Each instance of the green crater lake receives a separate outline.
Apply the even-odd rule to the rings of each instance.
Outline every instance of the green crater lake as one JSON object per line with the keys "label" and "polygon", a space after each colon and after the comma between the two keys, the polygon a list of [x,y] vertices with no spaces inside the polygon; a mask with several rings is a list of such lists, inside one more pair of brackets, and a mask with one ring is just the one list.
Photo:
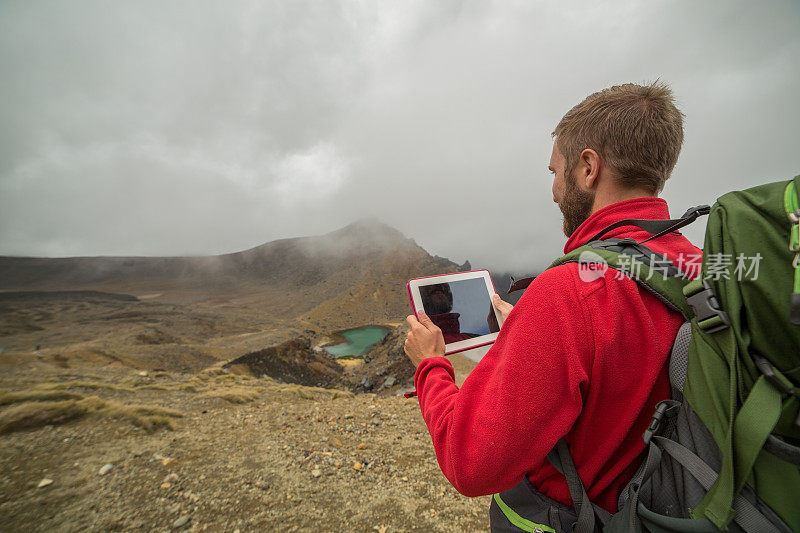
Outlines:
{"label": "green crater lake", "polygon": [[366,326],[337,332],[337,334],[345,338],[347,342],[331,346],[323,347],[327,352],[336,357],[357,356],[361,356],[373,345],[384,339],[388,333],[388,328],[380,326]]}

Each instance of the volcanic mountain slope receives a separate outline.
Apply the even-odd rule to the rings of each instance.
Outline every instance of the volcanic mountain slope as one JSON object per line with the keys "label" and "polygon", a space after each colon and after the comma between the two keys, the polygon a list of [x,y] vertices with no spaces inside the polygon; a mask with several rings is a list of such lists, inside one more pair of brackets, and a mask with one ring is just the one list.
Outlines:
{"label": "volcanic mountain slope", "polygon": [[339,230],[320,236],[278,240],[241,252],[209,257],[107,257],[41,258],[0,257],[0,291],[93,290],[134,295],[160,302],[244,307],[266,313],[279,321],[300,321],[315,330],[353,327],[366,323],[397,320],[407,313],[408,303],[404,287],[410,277],[457,271],[459,266],[446,259],[433,256],[396,230],[373,219],[358,221]]}

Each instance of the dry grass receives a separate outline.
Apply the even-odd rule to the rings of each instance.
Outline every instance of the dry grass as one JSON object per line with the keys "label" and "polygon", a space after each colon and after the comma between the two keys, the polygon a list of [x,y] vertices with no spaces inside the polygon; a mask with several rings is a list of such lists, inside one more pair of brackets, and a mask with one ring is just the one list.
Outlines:
{"label": "dry grass", "polygon": [[139,390],[159,390],[163,391],[176,390],[183,390],[180,386],[176,386],[171,384],[159,384],[153,383],[137,384],[141,381],[132,381],[125,384],[118,384],[99,381],[67,381],[69,382],[45,383],[36,384],[31,388],[43,391],[51,391],[71,389],[111,390],[116,391],[131,392],[135,392]]}
{"label": "dry grass", "polygon": [[[349,391],[311,387],[295,384],[278,384],[271,380],[252,378],[246,383],[239,379],[242,376],[235,376],[236,380],[224,379],[216,379],[197,389],[194,385],[184,385],[181,389],[196,392],[200,392],[202,397],[211,398],[221,398],[235,404],[247,403],[255,400],[265,391],[274,391],[284,395],[290,395],[307,400],[332,400],[342,398],[353,398],[354,394]],[[235,384],[229,383],[235,380]],[[234,376],[223,376],[227,378]]]}
{"label": "dry grass", "polygon": [[0,390],[0,435],[50,425],[56,425],[91,416],[120,419],[150,431],[162,427],[172,429],[172,419],[184,416],[180,412],[170,409],[148,406],[134,406],[95,396],[84,396],[79,390],[97,390],[131,392],[144,389],[195,393],[204,398],[218,398],[234,404],[243,404],[252,402],[268,391],[308,400],[326,400],[353,397],[353,392],[289,384],[277,384],[275,380],[230,374],[219,368],[205,370],[188,381],[178,382],[137,384],[133,382],[114,383],[97,380],[75,380],[32,384],[28,389],[16,391]]}
{"label": "dry grass", "polygon": [[[150,406],[131,406],[93,396],[83,398],[79,395],[58,401],[52,401],[53,395],[49,399],[40,391],[28,391],[4,394],[4,398],[15,394],[18,404],[0,411],[0,435],[17,431],[64,423],[87,416],[97,416],[122,419],[149,431],[162,427],[173,429],[171,419],[184,416],[179,412],[174,410]],[[28,400],[20,400],[24,394],[28,394]]]}
{"label": "dry grass", "polygon": [[221,398],[233,403],[247,403],[255,400],[263,389],[274,385],[274,381],[270,379],[260,379],[244,375],[233,375],[220,368],[209,368],[204,370],[184,383],[176,384],[174,390],[195,393],[200,393],[202,397],[211,398]]}
{"label": "dry grass", "polygon": [[86,389],[97,390],[102,389],[120,391],[133,392],[137,389],[134,388],[117,384],[99,381],[66,381],[68,382],[46,383],[35,385],[33,388],[40,390],[54,390],[77,389]]}
{"label": "dry grass", "polygon": [[211,398],[220,398],[235,404],[240,404],[252,402],[260,396],[260,391],[252,387],[233,386],[207,390],[201,394],[202,397]]}
{"label": "dry grass", "polygon": [[316,387],[311,387],[294,384],[284,384],[277,387],[277,390],[282,393],[292,394],[300,398],[312,400],[324,399],[354,398],[353,392],[336,389],[327,389]]}
{"label": "dry grass", "polygon": [[193,379],[194,380],[205,382],[213,381],[225,383],[252,381],[258,381],[258,378],[248,375],[243,375],[233,374],[221,368],[207,368],[196,375]]}
{"label": "dry grass", "polygon": [[33,390],[29,389],[27,390],[11,392],[0,392],[0,406],[11,405],[9,404],[37,401],[56,401],[76,399],[80,399],[84,397],[79,394],[62,391],[40,390]]}

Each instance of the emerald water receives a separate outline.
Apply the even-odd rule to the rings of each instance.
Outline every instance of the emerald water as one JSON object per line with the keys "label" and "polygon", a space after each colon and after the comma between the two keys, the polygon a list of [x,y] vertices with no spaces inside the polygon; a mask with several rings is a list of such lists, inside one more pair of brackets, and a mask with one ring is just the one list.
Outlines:
{"label": "emerald water", "polygon": [[338,332],[338,334],[345,338],[347,342],[332,346],[324,347],[326,351],[336,357],[355,356],[361,356],[374,344],[384,339],[388,333],[388,328],[380,326],[366,326],[362,327]]}

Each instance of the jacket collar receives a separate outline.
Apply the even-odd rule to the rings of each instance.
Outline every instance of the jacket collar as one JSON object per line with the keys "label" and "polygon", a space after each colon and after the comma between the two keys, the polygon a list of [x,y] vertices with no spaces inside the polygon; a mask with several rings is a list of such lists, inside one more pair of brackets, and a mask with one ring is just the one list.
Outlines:
{"label": "jacket collar", "polygon": [[[606,227],[618,221],[625,219],[670,219],[667,203],[664,199],[655,197],[641,197],[622,201],[606,206],[589,216],[576,230],[569,238],[566,243],[564,249],[564,255],[587,243],[590,238]],[[611,238],[630,233],[634,226],[622,226],[604,235],[603,239]]]}

